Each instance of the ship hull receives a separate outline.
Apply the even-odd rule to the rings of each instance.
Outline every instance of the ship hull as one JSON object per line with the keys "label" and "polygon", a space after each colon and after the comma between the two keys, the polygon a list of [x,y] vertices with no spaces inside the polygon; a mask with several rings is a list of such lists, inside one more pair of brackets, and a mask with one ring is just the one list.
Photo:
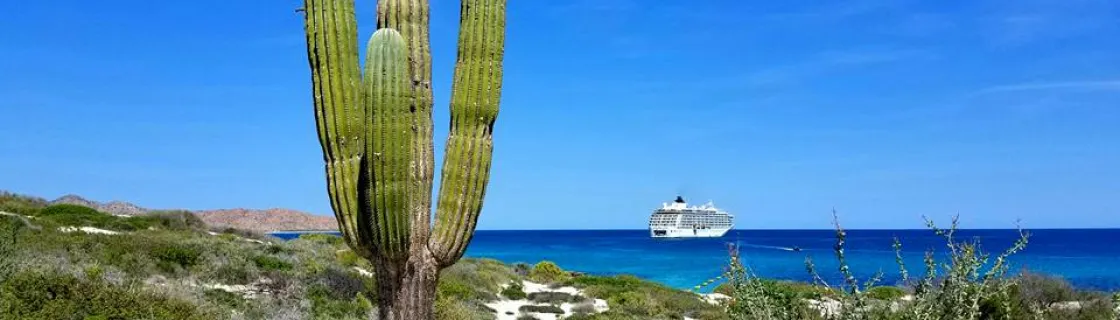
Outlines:
{"label": "ship hull", "polygon": [[654,238],[716,238],[724,236],[731,228],[699,229],[688,229],[666,228],[650,228],[650,236]]}

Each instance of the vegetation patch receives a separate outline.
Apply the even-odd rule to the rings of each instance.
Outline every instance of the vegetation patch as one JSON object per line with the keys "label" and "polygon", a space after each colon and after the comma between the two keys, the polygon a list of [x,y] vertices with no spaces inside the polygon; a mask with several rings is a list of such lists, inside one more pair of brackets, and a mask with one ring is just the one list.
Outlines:
{"label": "vegetation patch", "polygon": [[290,263],[275,257],[263,255],[254,257],[253,261],[255,265],[259,268],[263,270],[282,271],[287,271],[292,269],[293,265]]}
{"label": "vegetation patch", "polygon": [[519,308],[519,311],[523,312],[538,313],[564,314],[566,312],[559,307],[551,305],[524,305]]}
{"label": "vegetation patch", "polygon": [[566,303],[577,303],[586,301],[587,299],[578,295],[574,295],[562,292],[553,292],[534,292],[527,295],[528,300],[539,303],[557,304]]}
{"label": "vegetation patch", "polygon": [[135,286],[118,286],[96,280],[87,280],[64,274],[31,272],[21,272],[6,280],[0,287],[0,314],[5,318],[26,319],[193,319],[216,318],[215,314],[190,302],[171,298],[148,292]]}
{"label": "vegetation patch", "polygon": [[515,300],[525,299],[527,296],[525,292],[523,291],[523,287],[520,281],[511,281],[508,286],[501,291],[501,296],[502,296],[508,299]]}
{"label": "vegetation patch", "polygon": [[571,276],[554,263],[550,261],[543,261],[536,264],[529,273],[529,278],[535,282],[548,284],[551,283],[561,282],[569,279]]}

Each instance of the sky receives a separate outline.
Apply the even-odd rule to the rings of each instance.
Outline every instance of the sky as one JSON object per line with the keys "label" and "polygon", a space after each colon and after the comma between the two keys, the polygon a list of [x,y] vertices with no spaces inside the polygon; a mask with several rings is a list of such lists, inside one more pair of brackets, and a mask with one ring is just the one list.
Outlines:
{"label": "sky", "polygon": [[[834,209],[846,228],[922,228],[924,215],[942,224],[957,214],[964,228],[1037,228],[1120,227],[1120,36],[1120,2],[1112,0],[891,0],[819,1],[510,0],[508,8],[504,89],[494,136],[493,168],[479,229],[644,229],[651,210],[679,195],[693,203],[710,201],[735,215],[736,229],[829,229]],[[0,23],[0,140],[0,189],[50,198],[72,193],[96,200],[126,200],[146,207],[199,209],[280,207],[330,215],[321,153],[314,126],[310,81],[299,1],[113,1],[41,0],[20,3]],[[434,62],[436,148],[441,151],[447,131],[449,93],[459,13],[458,1],[432,0],[431,33]],[[373,34],[374,1],[358,0],[361,38]]]}

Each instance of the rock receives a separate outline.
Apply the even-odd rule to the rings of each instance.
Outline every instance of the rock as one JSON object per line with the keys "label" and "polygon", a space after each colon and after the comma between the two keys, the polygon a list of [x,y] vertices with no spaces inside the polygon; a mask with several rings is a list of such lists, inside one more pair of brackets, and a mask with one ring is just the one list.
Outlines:
{"label": "rock", "polygon": [[1082,308],[1082,301],[1064,301],[1062,302],[1057,302],[1050,305],[1050,308],[1053,309],[1068,311],[1073,311],[1078,310]]}

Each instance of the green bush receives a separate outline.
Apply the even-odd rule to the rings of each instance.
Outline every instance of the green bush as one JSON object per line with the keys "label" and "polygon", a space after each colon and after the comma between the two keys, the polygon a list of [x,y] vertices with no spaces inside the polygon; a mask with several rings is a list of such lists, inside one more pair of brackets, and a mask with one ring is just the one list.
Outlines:
{"label": "green bush", "polygon": [[304,234],[300,235],[298,239],[303,240],[331,245],[339,245],[343,244],[343,238],[335,235],[330,234],[314,233]]}
{"label": "green bush", "polygon": [[[962,242],[954,237],[958,222],[955,218],[950,229],[939,229],[927,220],[927,224],[935,235],[945,238],[950,256],[947,263],[936,263],[933,252],[927,252],[925,262],[927,272],[921,278],[910,279],[902,258],[901,243],[896,240],[894,245],[903,283],[913,283],[914,299],[905,303],[887,303],[879,300],[891,300],[904,295],[903,289],[890,287],[874,287],[880,275],[862,282],[854,277],[846,261],[844,249],[847,234],[836,221],[836,238],[835,253],[844,282],[830,286],[822,280],[809,257],[806,261],[806,267],[812,277],[823,286],[840,289],[833,292],[824,292],[839,303],[839,308],[828,318],[835,320],[862,319],[938,319],[942,320],[1019,319],[1026,314],[1016,312],[1017,306],[1010,280],[1005,277],[1007,257],[1025,248],[1028,235],[1020,232],[1020,239],[1007,250],[993,259],[987,254],[981,252],[977,242]],[[747,319],[803,319],[820,317],[819,311],[807,309],[803,291],[784,290],[750,273],[740,260],[736,249],[733,245],[729,251],[731,258],[729,277],[731,301],[729,312],[733,317]]]}
{"label": "green bush", "polygon": [[442,320],[490,320],[495,318],[491,310],[485,310],[487,307],[466,301],[447,298],[437,298],[434,308],[435,314],[435,319]]}
{"label": "green bush", "polygon": [[369,300],[359,294],[352,295],[348,297],[338,297],[332,296],[332,289],[320,284],[312,284],[307,290],[307,296],[311,303],[311,311],[313,318],[320,319],[347,319],[368,318],[369,313],[372,306]]}
{"label": "green bush", "polygon": [[223,290],[217,289],[204,290],[203,295],[206,300],[216,305],[227,308],[232,308],[234,309],[244,307],[247,301],[240,295]]}
{"label": "green bush", "polygon": [[524,305],[519,307],[519,311],[523,312],[542,313],[563,314],[566,312],[559,307],[551,305]]}
{"label": "green bush", "polygon": [[257,256],[253,258],[254,264],[259,268],[263,270],[282,271],[287,271],[292,269],[293,265],[290,263],[275,257],[269,256]]}
{"label": "green bush", "polygon": [[902,288],[890,286],[878,286],[870,288],[866,291],[867,296],[873,299],[882,300],[895,300],[901,298],[907,294]]}
{"label": "green bush", "polygon": [[342,250],[336,251],[335,256],[337,261],[341,264],[345,266],[351,267],[356,266],[361,266],[365,260],[352,251],[353,250],[344,249]]}
{"label": "green bush", "polygon": [[138,229],[158,228],[168,230],[206,230],[206,224],[196,215],[189,211],[177,210],[169,211],[155,211],[142,215],[131,217],[125,219],[127,223]]}
{"label": "green bush", "polygon": [[47,206],[48,202],[44,199],[20,195],[4,191],[0,191],[0,212],[6,212],[28,216],[37,215],[42,208]]}
{"label": "green bush", "polygon": [[463,283],[475,290],[480,295],[486,292],[495,293],[500,292],[500,286],[513,280],[518,278],[508,266],[496,260],[490,259],[465,258],[445,269],[441,273],[441,281],[458,281]]}
{"label": "green bush", "polygon": [[475,297],[475,291],[463,282],[454,279],[448,280],[441,279],[437,286],[437,296],[440,297],[456,300],[467,300]]}
{"label": "green bush", "polygon": [[163,271],[172,272],[180,268],[188,268],[194,266],[199,262],[201,254],[200,249],[190,246],[175,244],[163,244],[152,249],[151,256],[157,259],[157,264]]}
{"label": "green bush", "polygon": [[508,286],[501,291],[500,295],[509,299],[514,300],[525,299],[527,296],[523,289],[522,284],[518,281],[511,281]]}
{"label": "green bush", "polygon": [[147,292],[137,288],[116,286],[100,281],[81,280],[71,275],[24,272],[16,275],[4,282],[0,287],[0,318],[9,319],[175,319],[204,319],[219,318],[216,314],[202,309],[188,302],[174,299]]}
{"label": "green bush", "polygon": [[571,278],[569,274],[564,271],[551,261],[543,261],[538,263],[537,263],[529,273],[529,278],[533,281],[543,283],[563,282]]}
{"label": "green bush", "polygon": [[587,299],[578,295],[574,295],[562,292],[535,292],[527,295],[528,300],[539,303],[557,304],[568,303],[576,303],[585,301]]}
{"label": "green bush", "polygon": [[39,211],[39,216],[44,219],[60,225],[69,226],[87,226],[114,230],[127,231],[135,230],[136,228],[121,219],[85,206],[66,204],[54,204],[46,207]]}

